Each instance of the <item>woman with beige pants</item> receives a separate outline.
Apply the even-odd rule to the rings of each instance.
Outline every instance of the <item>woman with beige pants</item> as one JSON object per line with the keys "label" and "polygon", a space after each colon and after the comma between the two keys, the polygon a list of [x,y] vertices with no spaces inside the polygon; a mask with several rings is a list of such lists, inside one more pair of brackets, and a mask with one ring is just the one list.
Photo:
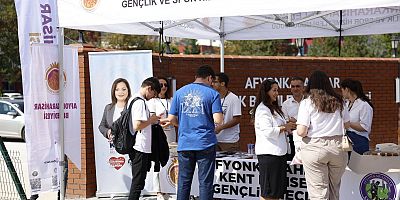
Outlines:
{"label": "woman with beige pants", "polygon": [[306,90],[308,97],[301,102],[299,108],[297,124],[297,134],[303,138],[301,156],[304,167],[307,185],[307,189],[311,200],[338,200],[341,180],[341,178],[345,170],[348,158],[347,152],[342,151],[341,144],[345,126],[347,127],[349,123],[349,115],[341,96],[334,92],[327,75],[324,72],[316,71],[311,74]]}

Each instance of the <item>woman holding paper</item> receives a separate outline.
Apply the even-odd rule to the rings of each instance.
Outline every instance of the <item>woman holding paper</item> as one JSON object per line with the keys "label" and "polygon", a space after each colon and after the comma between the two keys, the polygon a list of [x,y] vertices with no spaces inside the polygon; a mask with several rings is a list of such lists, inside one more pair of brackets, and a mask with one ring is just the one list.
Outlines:
{"label": "woman holding paper", "polygon": [[257,98],[254,122],[256,137],[255,151],[259,164],[259,179],[261,190],[260,198],[263,200],[266,199],[283,199],[286,192],[287,184],[286,168],[287,164],[286,160],[286,156],[289,144],[286,136],[287,132],[296,127],[295,124],[291,122],[286,123],[283,113],[277,102],[278,92],[278,83],[270,78],[262,82]]}

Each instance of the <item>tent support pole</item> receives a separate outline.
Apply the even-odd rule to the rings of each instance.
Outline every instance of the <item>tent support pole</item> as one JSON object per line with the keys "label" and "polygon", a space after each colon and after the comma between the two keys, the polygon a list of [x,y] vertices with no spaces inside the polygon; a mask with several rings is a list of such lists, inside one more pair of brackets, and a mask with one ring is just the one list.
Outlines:
{"label": "tent support pole", "polygon": [[220,60],[220,72],[223,73],[224,71],[224,37],[220,37],[220,55],[221,53]]}
{"label": "tent support pole", "polygon": [[224,19],[222,16],[220,19],[221,32],[220,33],[220,72],[223,73],[224,71],[224,43],[225,39],[224,26]]}
{"label": "tent support pole", "polygon": [[341,50],[342,36],[342,10],[340,10],[340,19],[339,34],[339,41],[338,43],[339,51],[338,53],[340,58],[341,54]]}
{"label": "tent support pole", "polygon": [[59,121],[59,136],[60,140],[59,143],[60,149],[59,162],[60,170],[59,174],[61,184],[60,185],[60,200],[64,200],[65,198],[65,185],[66,185],[64,177],[65,177],[65,162],[66,162],[64,158],[64,105],[64,84],[63,67],[64,69],[63,62],[63,57],[64,35],[64,28],[60,27],[59,26],[58,33],[58,51],[59,73],[59,112],[60,116]]}

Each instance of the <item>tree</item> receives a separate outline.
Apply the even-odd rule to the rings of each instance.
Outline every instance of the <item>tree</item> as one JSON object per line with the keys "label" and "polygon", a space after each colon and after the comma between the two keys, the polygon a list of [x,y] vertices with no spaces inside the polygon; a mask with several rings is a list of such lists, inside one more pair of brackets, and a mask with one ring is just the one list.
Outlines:
{"label": "tree", "polygon": [[198,54],[200,53],[200,49],[198,45],[196,44],[196,40],[194,39],[184,39],[183,41],[185,45],[184,54]]}
{"label": "tree", "polygon": [[[391,57],[390,50],[390,35],[386,34],[387,35],[379,35],[357,36],[349,36],[343,37],[341,44],[341,57]],[[331,37],[327,38],[318,38],[314,39],[312,44],[309,48],[308,55],[311,56],[328,56],[335,57],[339,56],[339,42],[338,37]]]}
{"label": "tree", "polygon": [[105,48],[110,48],[128,50],[138,49],[139,50],[145,50],[147,49],[152,50],[158,52],[159,47],[158,44],[158,37],[154,36],[131,35],[116,34],[108,33],[104,33],[101,38],[102,42],[101,46]]}
{"label": "tree", "polygon": [[19,55],[18,36],[17,23],[17,19],[16,12],[13,0],[0,0],[0,83],[4,82],[4,81],[12,83],[12,82],[21,81],[20,60]]}
{"label": "tree", "polygon": [[245,40],[241,40],[237,41],[226,41],[225,46],[225,55],[243,55],[266,56],[275,56],[279,55],[284,56],[290,56],[295,55],[297,51],[295,46],[289,44],[289,40],[255,40],[251,41]]}

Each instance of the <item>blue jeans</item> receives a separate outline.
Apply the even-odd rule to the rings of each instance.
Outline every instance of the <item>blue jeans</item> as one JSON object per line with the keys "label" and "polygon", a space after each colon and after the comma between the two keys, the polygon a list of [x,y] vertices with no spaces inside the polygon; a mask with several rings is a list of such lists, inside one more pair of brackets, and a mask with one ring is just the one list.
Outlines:
{"label": "blue jeans", "polygon": [[193,176],[197,162],[198,168],[199,190],[199,194],[200,200],[213,200],[213,183],[214,179],[215,165],[216,154],[215,145],[207,149],[198,151],[179,151],[178,154],[179,169],[178,178],[178,183],[177,200],[188,200],[190,196],[190,193]]}
{"label": "blue jeans", "polygon": [[369,151],[369,141],[367,138],[360,135],[352,131],[346,131],[346,133],[352,142],[353,146],[353,150],[359,154],[362,155],[366,152]]}

